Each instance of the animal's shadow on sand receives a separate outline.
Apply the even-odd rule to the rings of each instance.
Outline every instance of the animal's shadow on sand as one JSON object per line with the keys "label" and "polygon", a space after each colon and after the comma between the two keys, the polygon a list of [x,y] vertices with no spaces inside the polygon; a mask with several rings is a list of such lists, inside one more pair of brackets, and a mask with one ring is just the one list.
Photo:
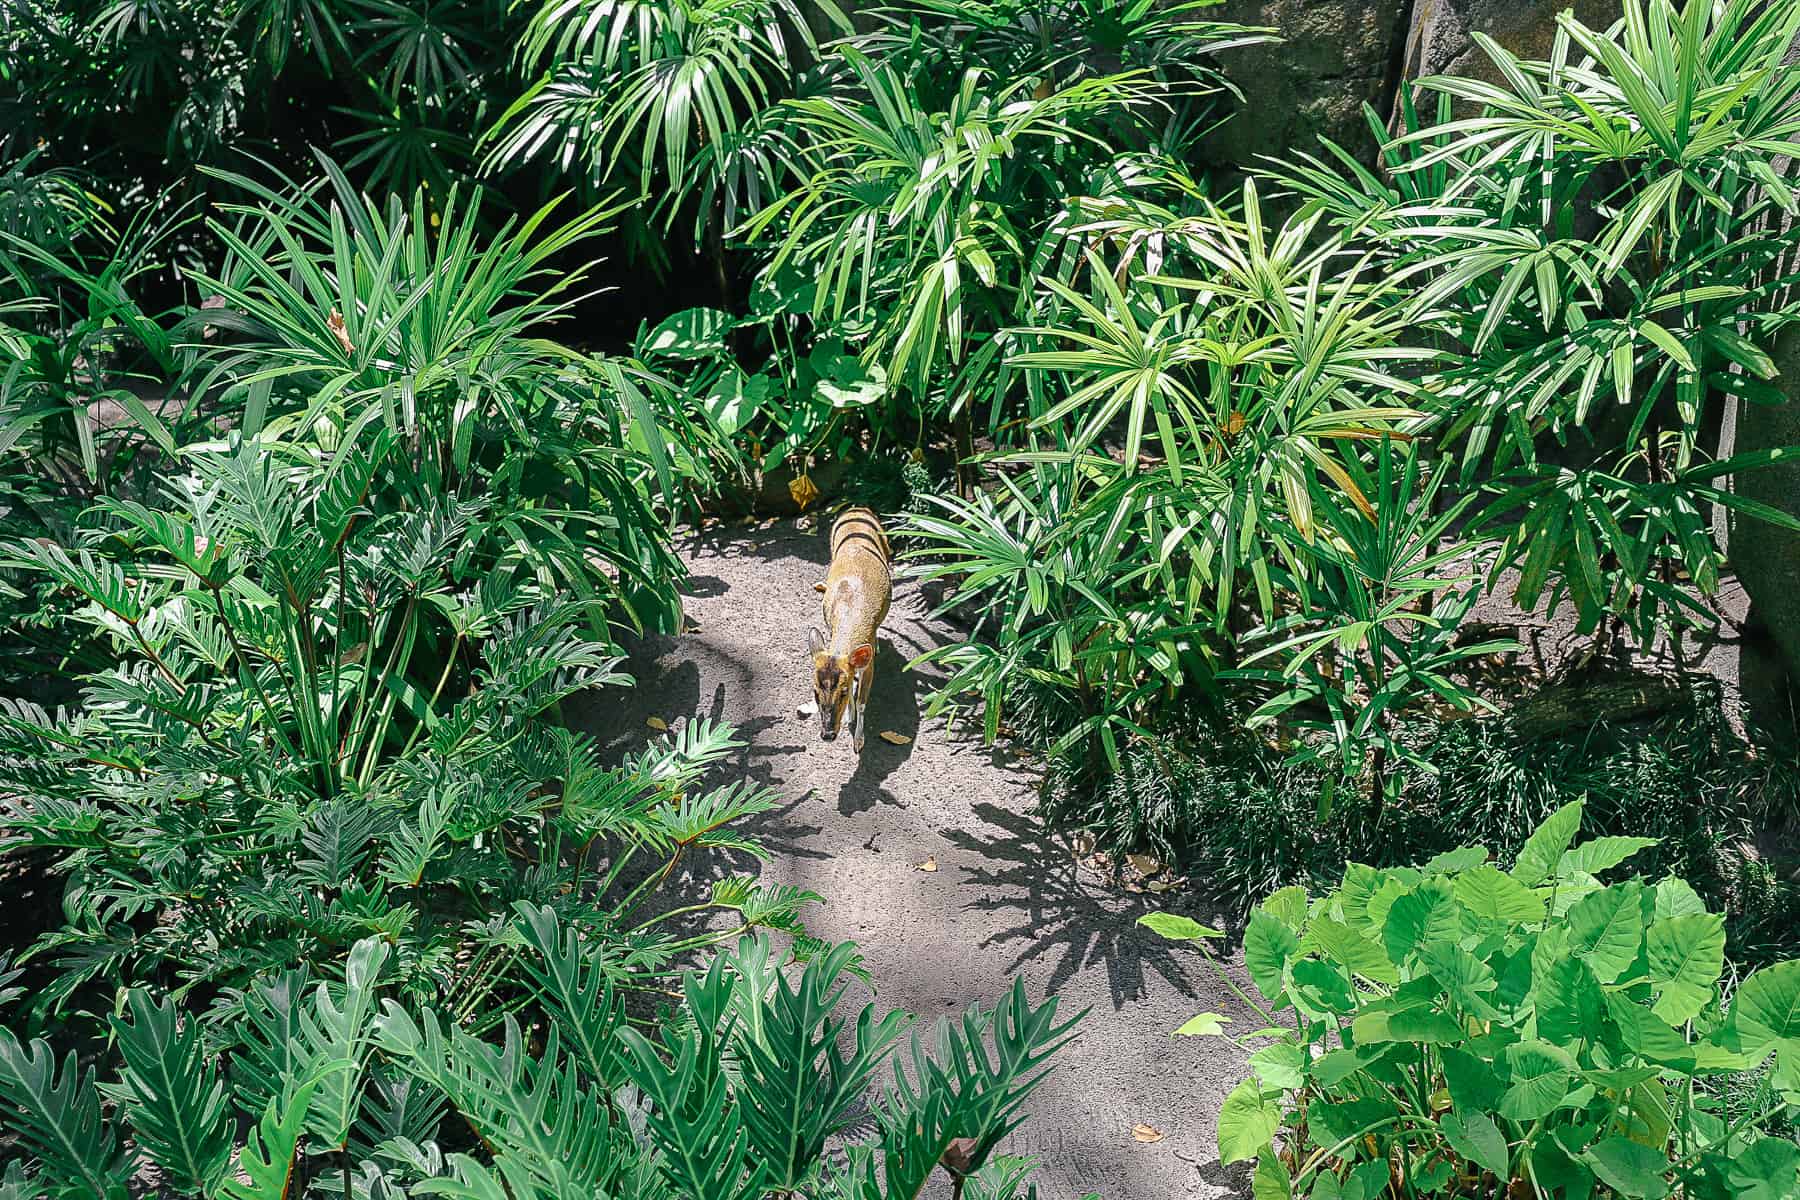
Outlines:
{"label": "animal's shadow on sand", "polygon": [[[885,780],[911,756],[919,731],[920,680],[918,674],[905,666],[909,656],[895,646],[896,633],[886,631],[878,640],[875,685],[865,713],[865,745],[857,760],[855,771],[839,788],[837,810],[848,817],[872,809],[879,803],[897,804],[901,803],[884,785]],[[906,740],[898,745],[881,736],[887,732]]]}

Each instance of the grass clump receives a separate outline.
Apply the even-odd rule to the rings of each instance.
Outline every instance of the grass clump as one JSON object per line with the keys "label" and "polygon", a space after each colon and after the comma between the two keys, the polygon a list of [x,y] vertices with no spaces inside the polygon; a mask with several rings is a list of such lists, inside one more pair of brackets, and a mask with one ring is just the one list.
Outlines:
{"label": "grass clump", "polygon": [[1524,738],[1506,716],[1415,723],[1406,733],[1424,766],[1405,768],[1395,801],[1371,801],[1360,790],[1336,788],[1329,768],[1291,762],[1288,755],[1227,719],[1194,719],[1178,732],[1134,741],[1122,752],[1119,769],[1085,768],[1074,759],[1053,760],[1041,797],[1046,820],[1091,832],[1103,851],[1145,851],[1175,865],[1205,898],[1246,911],[1258,898],[1289,884],[1316,886],[1336,877],[1346,859],[1380,867],[1414,863],[1471,841],[1513,850],[1550,814],[1575,799],[1583,800],[1586,836],[1628,835],[1660,839],[1639,860],[1648,876],[1679,875],[1726,918],[1733,957],[1760,963],[1793,951],[1800,898],[1784,849],[1800,799],[1800,760],[1791,749],[1737,735],[1714,699],[1696,696],[1654,721],[1601,723],[1547,737]]}

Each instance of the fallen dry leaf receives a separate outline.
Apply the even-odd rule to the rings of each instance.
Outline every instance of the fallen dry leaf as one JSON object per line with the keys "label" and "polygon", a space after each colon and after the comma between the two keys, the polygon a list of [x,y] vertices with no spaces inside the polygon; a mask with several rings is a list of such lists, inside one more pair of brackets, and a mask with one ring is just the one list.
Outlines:
{"label": "fallen dry leaf", "polygon": [[793,500],[803,513],[821,494],[808,474],[803,473],[796,476],[787,486]]}
{"label": "fallen dry leaf", "polygon": [[656,716],[648,716],[645,721],[646,726],[655,731],[660,732],[666,732],[669,728],[668,724],[662,719]]}
{"label": "fallen dry leaf", "polygon": [[915,869],[925,872],[932,873],[938,871],[938,865],[934,855],[917,864]]}
{"label": "fallen dry leaf", "polygon": [[946,1146],[940,1158],[940,1163],[957,1175],[966,1175],[973,1163],[973,1155],[980,1142],[974,1137],[960,1137],[951,1140]]}
{"label": "fallen dry leaf", "polygon": [[813,586],[814,590],[819,593],[825,593],[827,585],[824,581],[818,581]]}
{"label": "fallen dry leaf", "polygon": [[1161,871],[1162,867],[1159,861],[1153,856],[1141,854],[1127,854],[1126,859],[1130,867],[1146,878],[1156,875]]}
{"label": "fallen dry leaf", "polygon": [[905,745],[913,741],[910,737],[891,730],[884,730],[879,733],[879,737],[884,741],[896,746]]}
{"label": "fallen dry leaf", "polygon": [[1140,1123],[1134,1125],[1131,1130],[1134,1140],[1140,1143],[1151,1144],[1161,1141],[1167,1135],[1161,1130],[1148,1124]]}
{"label": "fallen dry leaf", "polygon": [[346,355],[354,356],[355,349],[348,335],[346,323],[338,310],[334,308],[330,313],[327,320],[327,325]]}

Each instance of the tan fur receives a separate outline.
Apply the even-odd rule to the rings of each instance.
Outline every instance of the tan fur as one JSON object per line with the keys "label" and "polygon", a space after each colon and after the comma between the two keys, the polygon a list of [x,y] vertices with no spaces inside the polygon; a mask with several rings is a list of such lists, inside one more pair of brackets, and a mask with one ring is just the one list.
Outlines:
{"label": "tan fur", "polygon": [[824,737],[834,736],[848,709],[856,751],[860,752],[864,739],[862,715],[873,685],[876,641],[891,602],[891,551],[878,517],[866,508],[849,509],[835,521],[831,533],[832,558],[823,590],[824,637],[815,632],[811,640],[814,691]]}

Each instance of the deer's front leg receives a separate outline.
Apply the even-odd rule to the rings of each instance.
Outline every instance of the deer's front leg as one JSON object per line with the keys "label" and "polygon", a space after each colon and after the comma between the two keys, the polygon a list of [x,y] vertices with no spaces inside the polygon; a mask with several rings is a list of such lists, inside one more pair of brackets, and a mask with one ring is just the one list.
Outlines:
{"label": "deer's front leg", "polygon": [[865,717],[868,698],[871,693],[874,674],[873,657],[866,668],[855,676],[855,686],[852,699],[854,743],[854,750],[860,755],[865,741]]}

